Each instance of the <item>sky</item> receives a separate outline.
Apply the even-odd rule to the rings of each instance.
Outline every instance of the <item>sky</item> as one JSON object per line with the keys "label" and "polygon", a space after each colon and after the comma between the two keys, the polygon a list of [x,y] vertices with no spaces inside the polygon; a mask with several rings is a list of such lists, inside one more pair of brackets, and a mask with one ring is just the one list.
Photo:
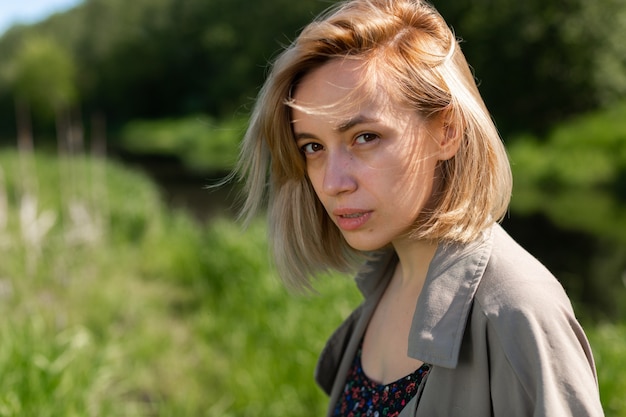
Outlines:
{"label": "sky", "polygon": [[48,16],[56,12],[67,10],[82,2],[82,0],[0,0],[0,35],[4,34],[9,27],[16,23],[33,23],[44,19]]}

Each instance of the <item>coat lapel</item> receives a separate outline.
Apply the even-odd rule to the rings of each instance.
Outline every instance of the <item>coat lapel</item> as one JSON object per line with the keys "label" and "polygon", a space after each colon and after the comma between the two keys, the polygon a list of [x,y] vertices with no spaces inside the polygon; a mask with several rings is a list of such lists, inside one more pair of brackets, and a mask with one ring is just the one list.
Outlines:
{"label": "coat lapel", "polygon": [[486,230],[482,239],[466,244],[454,244],[440,245],[430,265],[424,286],[417,302],[409,337],[409,348],[408,355],[427,363],[448,368],[456,368],[465,329],[475,294],[477,290],[491,254],[493,228]]}

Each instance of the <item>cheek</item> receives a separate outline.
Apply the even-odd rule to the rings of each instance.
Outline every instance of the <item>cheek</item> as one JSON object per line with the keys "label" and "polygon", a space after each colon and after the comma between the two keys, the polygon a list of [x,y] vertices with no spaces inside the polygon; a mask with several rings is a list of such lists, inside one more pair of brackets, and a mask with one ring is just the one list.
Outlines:
{"label": "cheek", "polygon": [[322,188],[323,180],[323,173],[321,169],[313,164],[309,163],[306,167],[306,174],[309,182],[319,198],[321,195],[320,193]]}

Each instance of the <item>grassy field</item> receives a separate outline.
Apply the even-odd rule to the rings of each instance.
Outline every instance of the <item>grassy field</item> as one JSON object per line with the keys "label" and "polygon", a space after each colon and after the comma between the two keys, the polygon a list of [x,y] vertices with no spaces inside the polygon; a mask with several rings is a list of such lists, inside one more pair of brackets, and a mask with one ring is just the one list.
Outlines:
{"label": "grassy field", "polygon": [[[312,380],[316,357],[328,335],[360,300],[349,278],[337,276],[323,278],[317,285],[319,296],[287,294],[269,267],[264,225],[257,221],[245,232],[230,220],[217,219],[206,225],[199,225],[184,213],[167,211],[154,185],[144,177],[119,166],[87,158],[59,160],[49,157],[21,158],[8,151],[0,152],[0,245],[4,259],[0,264],[0,313],[6,318],[0,322],[0,416],[322,416],[326,400]],[[626,364],[626,327],[608,324],[587,327],[597,356],[601,388],[607,416],[626,417]]]}

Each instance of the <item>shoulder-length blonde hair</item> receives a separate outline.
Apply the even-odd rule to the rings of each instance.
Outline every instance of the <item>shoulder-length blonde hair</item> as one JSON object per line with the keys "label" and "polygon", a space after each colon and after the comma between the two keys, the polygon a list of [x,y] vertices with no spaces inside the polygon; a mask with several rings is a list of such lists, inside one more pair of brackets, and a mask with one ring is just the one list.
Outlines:
{"label": "shoulder-length blonde hair", "polygon": [[298,37],[277,59],[259,95],[242,145],[239,163],[236,172],[244,182],[245,201],[241,214],[247,221],[263,207],[267,197],[270,242],[278,272],[287,283],[297,287],[310,286],[310,278],[328,270],[352,271],[362,256],[348,245],[321,205],[307,177],[304,158],[297,146],[292,131],[290,101],[293,88],[304,75],[334,58],[360,59],[366,72],[375,73],[392,100],[409,106],[425,118],[445,114],[447,119],[462,136],[459,150],[453,158],[440,163],[441,186],[434,209],[416,231],[416,238],[463,242],[472,241],[486,228],[505,214],[510,198],[512,180],[507,156],[497,131],[479,93],[472,73],[453,33],[435,9],[423,0],[352,0],[338,4],[309,24]]}

